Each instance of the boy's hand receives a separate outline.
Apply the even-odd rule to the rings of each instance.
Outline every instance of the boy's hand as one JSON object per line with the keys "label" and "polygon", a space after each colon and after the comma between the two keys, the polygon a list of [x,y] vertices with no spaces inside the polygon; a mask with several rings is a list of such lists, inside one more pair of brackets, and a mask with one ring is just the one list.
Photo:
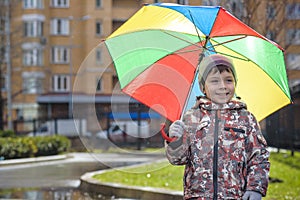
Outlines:
{"label": "boy's hand", "polygon": [[176,121],[172,123],[169,129],[169,137],[176,137],[178,138],[182,136],[184,132],[184,123],[180,120],[176,120]]}
{"label": "boy's hand", "polygon": [[262,195],[258,192],[250,191],[246,191],[242,198],[242,200],[260,200],[262,199]]}

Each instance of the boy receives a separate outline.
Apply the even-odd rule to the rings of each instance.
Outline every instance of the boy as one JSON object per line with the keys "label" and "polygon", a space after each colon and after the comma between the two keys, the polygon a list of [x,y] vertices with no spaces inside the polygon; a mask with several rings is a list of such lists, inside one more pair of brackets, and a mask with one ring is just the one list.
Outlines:
{"label": "boy", "polygon": [[199,98],[194,108],[186,112],[183,118],[183,121],[177,120],[169,127],[169,136],[178,138],[174,141],[166,144],[166,153],[170,163],[174,165],[185,165],[184,180],[184,199],[195,199],[199,200],[214,199],[231,199],[254,200],[261,200],[262,196],[265,196],[268,184],[268,177],[270,164],[268,160],[269,154],[266,142],[260,130],[260,128],[255,118],[250,112],[246,110],[246,105],[234,97],[237,80],[235,70],[231,60],[224,56],[218,55],[211,55],[204,58],[200,64],[199,69],[199,80],[200,88],[205,96]]}

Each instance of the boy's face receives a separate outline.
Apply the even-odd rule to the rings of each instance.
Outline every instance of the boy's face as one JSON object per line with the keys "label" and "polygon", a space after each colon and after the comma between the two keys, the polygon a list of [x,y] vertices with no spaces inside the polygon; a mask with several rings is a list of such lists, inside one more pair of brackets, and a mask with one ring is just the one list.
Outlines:
{"label": "boy's face", "polygon": [[229,102],[232,98],[234,96],[235,90],[235,80],[233,75],[229,69],[229,71],[225,70],[220,73],[216,68],[213,68],[209,73],[206,79],[204,86],[204,91],[209,99],[215,103],[219,104],[223,104]]}

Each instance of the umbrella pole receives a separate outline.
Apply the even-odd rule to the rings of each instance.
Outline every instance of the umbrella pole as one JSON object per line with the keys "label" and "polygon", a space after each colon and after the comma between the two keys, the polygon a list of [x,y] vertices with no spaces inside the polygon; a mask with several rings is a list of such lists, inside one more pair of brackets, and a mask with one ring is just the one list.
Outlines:
{"label": "umbrella pole", "polygon": [[[199,61],[195,71],[195,75],[192,82],[187,98],[185,103],[184,108],[183,110],[184,112],[185,111],[188,105],[188,99],[190,98],[193,86],[194,86],[199,69],[199,65],[202,60],[204,56],[204,53],[201,53],[200,57],[199,55]],[[167,124],[163,123],[161,125],[161,129],[160,131],[163,138],[168,142],[172,142],[176,140],[177,139],[176,137],[172,137],[172,138],[167,135],[165,131],[166,125]],[[182,113],[180,117],[180,121],[181,120],[183,119],[183,111]],[[205,44],[206,46],[206,43]]]}
{"label": "umbrella pole", "polygon": [[[190,88],[189,91],[188,95],[186,99],[184,107],[182,111],[184,111],[181,113],[180,120],[184,119],[183,118],[184,112],[185,111],[188,105],[188,101],[191,95],[192,91],[192,89],[196,81],[197,76],[199,69],[199,65],[203,59],[204,57],[204,53],[201,53],[199,57],[199,61],[195,71],[195,77],[194,75],[193,80]],[[206,46],[206,43],[205,44]]]}

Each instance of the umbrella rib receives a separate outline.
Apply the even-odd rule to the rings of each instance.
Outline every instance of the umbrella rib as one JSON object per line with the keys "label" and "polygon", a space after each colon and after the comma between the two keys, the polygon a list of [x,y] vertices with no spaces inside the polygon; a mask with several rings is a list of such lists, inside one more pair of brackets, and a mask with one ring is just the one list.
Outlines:
{"label": "umbrella rib", "polygon": [[206,49],[211,52],[212,52],[226,56],[233,58],[234,58],[245,61],[250,61],[250,59],[243,58],[239,57],[224,53],[215,51],[210,49]]}
{"label": "umbrella rib", "polygon": [[185,42],[191,45],[195,46],[199,48],[204,48],[201,46],[197,45],[197,44],[184,39],[174,35],[166,31],[163,31],[164,33],[169,35],[180,40]]}
{"label": "umbrella rib", "polygon": [[198,51],[201,49],[205,49],[205,48],[200,46],[198,49],[195,49],[183,51],[178,51],[174,52],[177,54],[187,53],[191,52]]}
{"label": "umbrella rib", "polygon": [[199,42],[202,42],[201,38],[196,25],[194,20],[193,15],[192,15],[190,10],[188,10],[189,13],[192,20],[193,24],[198,36],[199,40]]}
{"label": "umbrella rib", "polygon": [[216,46],[218,46],[228,43],[242,39],[246,38],[247,36],[248,35],[245,35],[241,36],[241,37],[230,40],[220,43],[219,43],[215,45],[213,45],[213,47]]}
{"label": "umbrella rib", "polygon": [[[239,57],[228,54],[222,53],[223,52],[218,52],[214,50],[211,49],[211,47],[214,47],[226,44],[227,43],[228,43],[242,39],[246,38],[247,36],[248,35],[245,35],[241,36],[241,37],[230,40],[220,43],[219,43],[214,40],[214,42],[218,43],[216,45],[212,45],[204,49],[207,49],[209,51],[220,54],[233,58],[240,59],[238,60],[251,61],[248,59]],[[225,45],[224,47],[226,47]]]}

